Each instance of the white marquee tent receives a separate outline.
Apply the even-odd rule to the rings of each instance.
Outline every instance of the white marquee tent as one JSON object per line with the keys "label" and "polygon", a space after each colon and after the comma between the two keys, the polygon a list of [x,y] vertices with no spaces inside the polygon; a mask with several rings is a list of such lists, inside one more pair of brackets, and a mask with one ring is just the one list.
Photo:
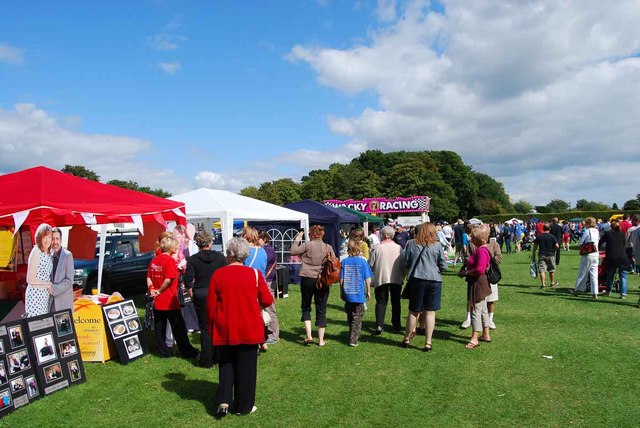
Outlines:
{"label": "white marquee tent", "polygon": [[308,235],[309,218],[308,214],[289,209],[227,191],[203,188],[172,196],[168,199],[184,203],[188,221],[202,223],[210,225],[219,219],[221,223],[223,245],[225,249],[227,243],[233,236],[233,220],[262,221],[280,221],[299,222],[301,228],[305,229],[305,235]]}

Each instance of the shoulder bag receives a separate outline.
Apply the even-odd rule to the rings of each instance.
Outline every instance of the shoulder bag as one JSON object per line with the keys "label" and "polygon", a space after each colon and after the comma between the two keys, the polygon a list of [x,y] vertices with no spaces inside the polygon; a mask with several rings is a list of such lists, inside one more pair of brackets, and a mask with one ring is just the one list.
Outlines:
{"label": "shoulder bag", "polygon": [[579,253],[582,257],[582,255],[586,255],[597,252],[597,249],[591,237],[591,233],[590,230],[586,230],[589,235],[589,241],[585,242],[580,245]]}
{"label": "shoulder bag", "polygon": [[406,299],[410,298],[409,297],[411,284],[413,277],[413,275],[417,266],[420,262],[424,251],[426,248],[426,244],[421,250],[415,263],[411,271],[407,277],[407,281],[404,288],[401,293],[401,298]]}
{"label": "shoulder bag", "polygon": [[339,258],[331,255],[330,248],[327,244],[327,250],[325,258],[323,260],[322,267],[316,280],[316,287],[320,289],[328,287],[335,283],[340,281],[340,277],[341,263]]}

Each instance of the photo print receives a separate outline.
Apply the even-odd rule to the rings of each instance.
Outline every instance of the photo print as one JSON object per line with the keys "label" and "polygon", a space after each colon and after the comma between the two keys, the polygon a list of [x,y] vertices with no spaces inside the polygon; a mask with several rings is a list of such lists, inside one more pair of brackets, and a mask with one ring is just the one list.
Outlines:
{"label": "photo print", "polygon": [[70,362],[69,361],[68,366],[71,379],[72,382],[77,381],[81,379],[81,375],[78,362],[77,360],[74,360]]}
{"label": "photo print", "polygon": [[4,362],[5,361],[0,361],[0,385],[7,383],[8,379],[8,376]]}
{"label": "photo print", "polygon": [[4,354],[4,344],[3,340],[0,339],[0,355]]}
{"label": "photo print", "polygon": [[0,391],[0,410],[2,410],[12,405],[11,395],[9,389],[7,389],[5,390]]}
{"label": "photo print", "polygon": [[32,399],[33,398],[39,395],[39,391],[38,389],[37,382],[34,376],[33,375],[26,378],[25,381],[27,389],[28,397]]}
{"label": "photo print", "polygon": [[127,303],[122,304],[121,309],[125,317],[128,317],[134,314],[136,314],[136,310],[134,305],[130,302],[125,302]]}
{"label": "photo print", "polygon": [[110,323],[111,322],[122,318],[122,313],[119,307],[115,306],[110,308],[107,311],[107,319],[108,317]]}
{"label": "photo print", "polygon": [[11,389],[12,393],[16,393],[25,390],[25,386],[23,376],[18,376],[20,377],[15,378],[10,381]]}
{"label": "photo print", "polygon": [[125,338],[124,342],[129,359],[134,358],[143,354],[143,351],[137,335],[126,339]]}
{"label": "photo print", "polygon": [[14,349],[24,346],[24,337],[22,331],[21,325],[17,325],[12,327],[8,327],[8,333],[10,340],[11,347]]}
{"label": "photo print", "polygon": [[73,332],[70,314],[67,312],[54,315],[55,322],[57,333],[59,337],[70,334]]}
{"label": "photo print", "polygon": [[130,333],[133,333],[141,330],[140,320],[136,317],[125,321],[128,329]]}
{"label": "photo print", "polygon": [[75,339],[72,339],[65,342],[60,343],[59,345],[59,349],[61,358],[63,358],[77,353],[77,348]]}
{"label": "photo print", "polygon": [[7,355],[7,361],[9,374],[14,374],[31,367],[29,356],[26,350],[23,350],[8,354]]}
{"label": "photo print", "polygon": [[53,339],[53,333],[46,333],[46,334],[34,337],[33,339],[36,356],[39,366],[49,361],[57,359],[57,356],[55,348],[55,343]]}
{"label": "photo print", "polygon": [[60,363],[55,363],[50,365],[43,368],[43,371],[46,383],[50,383],[63,378],[63,375]]}

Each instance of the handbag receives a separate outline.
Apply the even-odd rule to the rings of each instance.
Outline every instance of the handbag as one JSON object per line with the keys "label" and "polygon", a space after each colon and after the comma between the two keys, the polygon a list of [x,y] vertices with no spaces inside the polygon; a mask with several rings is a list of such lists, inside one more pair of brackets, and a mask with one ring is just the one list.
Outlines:
{"label": "handbag", "polygon": [[[264,325],[264,326],[268,326],[271,322],[271,318],[268,312],[263,308],[261,308],[261,313]],[[257,269],[253,268],[254,272],[256,281],[256,289],[258,289],[258,273]]]}
{"label": "handbag", "polygon": [[407,281],[404,288],[401,293],[401,298],[403,299],[407,299],[409,298],[411,282],[413,278],[413,275],[417,266],[421,260],[422,255],[425,249],[426,249],[426,244],[421,250],[418,257],[416,262],[413,267],[407,278]]}
{"label": "handbag", "polygon": [[185,286],[183,278],[183,274],[179,274],[177,298],[179,303],[181,307],[184,307],[186,304],[191,303],[192,299],[188,292],[187,288]]}
{"label": "handbag", "polygon": [[588,229],[586,233],[589,233],[589,241],[585,242],[580,245],[579,253],[582,257],[582,255],[586,255],[597,252],[597,248],[596,248],[595,244],[591,238],[591,233]]}
{"label": "handbag", "polygon": [[327,252],[325,257],[323,261],[322,267],[316,280],[316,287],[319,289],[327,288],[335,283],[340,281],[341,264],[340,259],[332,255],[331,257],[330,248],[327,244]]}
{"label": "handbag", "polygon": [[537,278],[538,274],[537,268],[537,264],[535,260],[536,259],[532,259],[530,265],[530,276],[533,278]]}

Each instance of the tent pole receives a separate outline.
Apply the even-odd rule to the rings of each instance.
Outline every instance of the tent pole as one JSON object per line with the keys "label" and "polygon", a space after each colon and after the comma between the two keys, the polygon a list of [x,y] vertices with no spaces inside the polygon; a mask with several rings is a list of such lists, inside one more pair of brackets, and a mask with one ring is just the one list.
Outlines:
{"label": "tent pole", "polygon": [[103,267],[104,263],[104,259],[106,244],[106,236],[107,224],[102,224],[100,228],[100,238],[99,257],[98,268],[97,289],[99,294],[101,292],[102,280]]}

